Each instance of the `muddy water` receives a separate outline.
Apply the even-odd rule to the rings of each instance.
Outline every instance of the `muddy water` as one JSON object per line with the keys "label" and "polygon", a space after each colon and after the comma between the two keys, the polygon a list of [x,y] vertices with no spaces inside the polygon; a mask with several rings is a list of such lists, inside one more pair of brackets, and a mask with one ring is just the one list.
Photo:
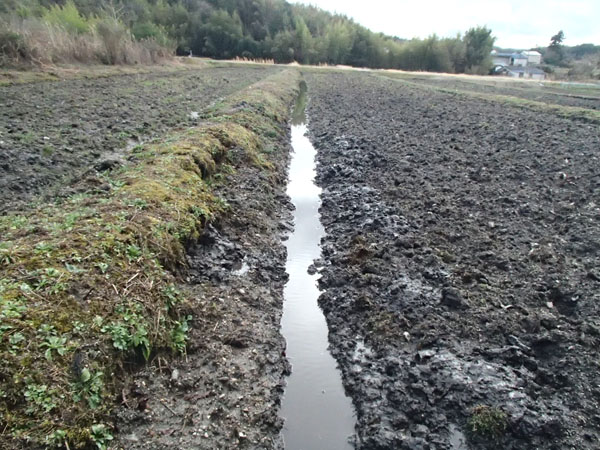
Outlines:
{"label": "muddy water", "polygon": [[287,355],[292,365],[292,373],[288,379],[282,405],[282,415],[285,419],[284,434],[286,450],[351,449],[350,439],[354,432],[354,415],[350,400],[345,396],[339,371],[333,358],[328,350],[328,331],[325,319],[317,303],[320,292],[317,286],[318,275],[310,275],[306,270],[320,254],[319,242],[324,233],[319,214],[320,200],[320,188],[314,184],[316,151],[306,136],[307,123],[304,111],[306,96],[305,89],[300,97],[293,117],[292,136],[293,154],[289,172],[288,194],[295,207],[294,218],[294,231],[287,242],[288,256],[286,266],[289,277],[284,293],[285,300],[282,322],[282,332],[287,342]]}

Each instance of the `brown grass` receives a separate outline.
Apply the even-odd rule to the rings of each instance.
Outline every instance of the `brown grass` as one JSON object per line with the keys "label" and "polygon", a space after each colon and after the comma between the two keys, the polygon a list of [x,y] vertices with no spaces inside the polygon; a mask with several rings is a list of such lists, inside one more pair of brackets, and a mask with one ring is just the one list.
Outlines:
{"label": "brown grass", "polygon": [[6,35],[18,36],[19,44],[19,52],[9,51],[3,51],[4,46],[0,41],[0,66],[23,66],[32,64],[42,67],[46,65],[61,63],[74,63],[127,64],[131,65],[142,64],[154,64],[172,57],[175,49],[162,46],[152,39],[136,41],[122,24],[108,19],[97,22],[88,33],[78,34],[70,32],[58,25],[52,24],[40,19],[16,20],[5,24]]}

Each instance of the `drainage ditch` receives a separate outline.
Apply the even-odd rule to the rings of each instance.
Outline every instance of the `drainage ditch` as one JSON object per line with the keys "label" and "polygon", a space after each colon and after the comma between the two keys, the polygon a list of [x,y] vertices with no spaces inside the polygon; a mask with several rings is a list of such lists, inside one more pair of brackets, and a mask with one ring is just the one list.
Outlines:
{"label": "drainage ditch", "polygon": [[350,399],[345,395],[338,366],[328,350],[328,327],[317,302],[320,292],[317,286],[318,274],[308,274],[309,266],[321,256],[319,244],[324,233],[319,214],[321,189],[315,184],[316,165],[315,161],[316,151],[306,136],[308,124],[305,109],[307,98],[306,87],[304,83],[294,111],[292,123],[292,143],[293,153],[289,171],[289,181],[287,192],[294,206],[294,230],[286,243],[287,253],[286,270],[290,278],[284,289],[284,308],[282,320],[282,332],[287,342],[287,356],[292,366],[292,372],[288,379],[282,403],[282,415],[285,420],[283,436],[287,450],[303,450],[326,449],[333,450],[352,449],[351,437],[354,433],[354,412]]}

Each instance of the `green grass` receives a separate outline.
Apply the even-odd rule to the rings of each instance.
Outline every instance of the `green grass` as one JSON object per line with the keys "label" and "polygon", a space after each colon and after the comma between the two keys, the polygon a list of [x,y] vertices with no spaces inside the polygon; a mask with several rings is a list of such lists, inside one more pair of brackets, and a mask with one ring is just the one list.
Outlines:
{"label": "green grass", "polygon": [[0,220],[0,354],[3,362],[0,372],[0,425],[3,430],[3,440],[12,440],[13,446],[29,444],[78,448],[88,445],[106,446],[112,438],[110,416],[129,369],[152,358],[157,351],[184,354],[190,325],[189,300],[176,287],[176,274],[186,271],[185,248],[189,243],[199,238],[207,222],[226,211],[229,206],[213,194],[211,186],[216,175],[231,173],[233,166],[257,165],[268,171],[272,168],[264,150],[273,146],[276,138],[282,135],[299,82],[299,73],[295,70],[278,73],[226,99],[221,106],[207,114],[208,121],[195,128],[172,135],[160,142],[137,148],[137,163],[86,181],[81,187],[88,191],[60,201],[38,205],[26,213],[5,214]]}

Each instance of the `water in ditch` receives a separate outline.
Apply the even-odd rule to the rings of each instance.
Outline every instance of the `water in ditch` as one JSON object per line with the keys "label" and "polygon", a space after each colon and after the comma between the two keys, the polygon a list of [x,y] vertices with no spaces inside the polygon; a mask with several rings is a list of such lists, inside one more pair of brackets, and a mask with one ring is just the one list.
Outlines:
{"label": "water in ditch", "polygon": [[352,449],[351,438],[354,433],[354,412],[350,399],[345,396],[339,370],[328,349],[328,330],[326,322],[317,302],[320,292],[317,286],[318,274],[310,275],[307,270],[314,260],[320,257],[320,240],[324,233],[318,210],[321,204],[319,195],[321,190],[314,182],[316,151],[306,136],[307,122],[304,109],[306,104],[306,87],[304,84],[292,118],[292,143],[293,153],[289,171],[289,181],[287,192],[295,207],[294,218],[294,231],[286,243],[288,255],[286,266],[289,278],[284,291],[284,310],[282,320],[282,332],[287,342],[287,355],[292,365],[292,372],[288,379],[282,403],[282,415],[285,420],[283,436],[286,450],[333,450]]}

